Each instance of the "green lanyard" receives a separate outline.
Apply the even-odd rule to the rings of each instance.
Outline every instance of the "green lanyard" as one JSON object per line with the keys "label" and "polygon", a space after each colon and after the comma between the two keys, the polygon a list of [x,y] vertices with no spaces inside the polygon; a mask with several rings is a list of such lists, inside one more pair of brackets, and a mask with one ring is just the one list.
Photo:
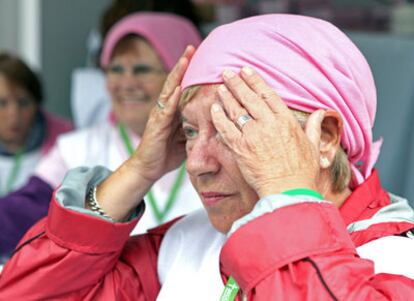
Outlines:
{"label": "green lanyard", "polygon": [[233,301],[237,295],[238,292],[240,288],[236,281],[235,280],[232,276],[230,276],[226,284],[222,294],[220,298],[220,301]]}
{"label": "green lanyard", "polygon": [[5,192],[6,194],[10,192],[13,188],[13,186],[16,180],[20,170],[21,166],[22,157],[23,153],[23,149],[19,149],[14,156],[13,160],[13,164],[12,169],[6,182]]}
{"label": "green lanyard", "polygon": [[[185,165],[183,164],[180,168],[177,176],[174,182],[169,195],[165,208],[162,210],[158,207],[157,201],[152,191],[150,190],[147,195],[148,200],[153,213],[158,223],[162,223],[163,222],[177,200],[177,196],[185,177]],[[132,145],[127,132],[124,125],[118,122],[118,128],[123,141],[129,155],[133,155],[134,149]]]}

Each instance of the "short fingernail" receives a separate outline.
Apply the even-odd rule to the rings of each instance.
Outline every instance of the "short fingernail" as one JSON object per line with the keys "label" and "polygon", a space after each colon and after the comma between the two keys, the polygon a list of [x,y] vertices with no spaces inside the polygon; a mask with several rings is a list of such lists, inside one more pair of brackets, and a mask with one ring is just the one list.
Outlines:
{"label": "short fingernail", "polygon": [[323,119],[325,115],[326,110],[325,112],[325,110],[320,110],[319,114],[321,119]]}
{"label": "short fingernail", "polygon": [[233,78],[235,75],[236,74],[232,71],[228,69],[226,69],[225,71],[224,69],[223,76],[224,78],[229,79]]}
{"label": "short fingernail", "polygon": [[222,92],[227,92],[228,90],[226,86],[222,84],[220,85],[219,86],[219,91]]}
{"label": "short fingernail", "polygon": [[249,76],[253,75],[253,71],[254,72],[252,68],[247,66],[246,66],[244,67],[243,67],[241,71],[242,71],[243,74]]}
{"label": "short fingernail", "polygon": [[212,111],[214,112],[218,112],[220,109],[220,105],[215,103],[212,105]]}

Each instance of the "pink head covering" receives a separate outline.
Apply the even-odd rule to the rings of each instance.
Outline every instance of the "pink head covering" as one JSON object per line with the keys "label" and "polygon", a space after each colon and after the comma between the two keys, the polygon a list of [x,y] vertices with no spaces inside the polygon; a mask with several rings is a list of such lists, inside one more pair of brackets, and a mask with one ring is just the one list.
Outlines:
{"label": "pink head covering", "polygon": [[141,12],[129,15],[116,23],[108,33],[104,43],[101,58],[101,66],[105,67],[109,64],[113,50],[119,41],[125,36],[129,34],[136,34],[146,39],[154,48],[160,57],[166,70],[170,71],[184,51],[187,45],[192,45],[196,47],[200,44],[201,38],[196,28],[191,22],[184,18],[173,14],[165,13]]}
{"label": "pink head covering", "polygon": [[378,157],[381,142],[372,143],[372,130],[376,109],[376,89],[370,69],[364,57],[352,42],[337,28],[328,22],[313,18],[294,15],[273,14],[253,17],[234,22],[217,28],[206,38],[196,51],[182,82],[183,89],[193,85],[221,83],[222,70],[228,69],[238,72],[242,66],[252,66],[280,96],[289,107],[306,112],[312,112],[318,109],[331,109],[340,113],[344,121],[344,129],[341,141],[342,146],[347,153],[353,172],[353,185],[359,184],[369,176]]}

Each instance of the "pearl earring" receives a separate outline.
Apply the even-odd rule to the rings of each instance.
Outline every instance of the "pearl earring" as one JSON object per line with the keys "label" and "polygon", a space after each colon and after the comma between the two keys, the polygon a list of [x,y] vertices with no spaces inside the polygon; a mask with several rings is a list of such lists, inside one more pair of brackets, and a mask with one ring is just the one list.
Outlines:
{"label": "pearl earring", "polygon": [[321,168],[325,169],[329,167],[330,165],[330,161],[325,156],[321,156],[320,159],[320,164]]}

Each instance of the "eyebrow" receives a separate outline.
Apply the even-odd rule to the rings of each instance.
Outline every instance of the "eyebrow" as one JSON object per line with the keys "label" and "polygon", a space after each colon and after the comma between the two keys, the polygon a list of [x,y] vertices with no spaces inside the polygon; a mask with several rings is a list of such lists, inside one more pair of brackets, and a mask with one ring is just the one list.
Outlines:
{"label": "eyebrow", "polygon": [[188,120],[184,115],[183,116],[181,112],[180,114],[180,118],[181,122],[188,122]]}

